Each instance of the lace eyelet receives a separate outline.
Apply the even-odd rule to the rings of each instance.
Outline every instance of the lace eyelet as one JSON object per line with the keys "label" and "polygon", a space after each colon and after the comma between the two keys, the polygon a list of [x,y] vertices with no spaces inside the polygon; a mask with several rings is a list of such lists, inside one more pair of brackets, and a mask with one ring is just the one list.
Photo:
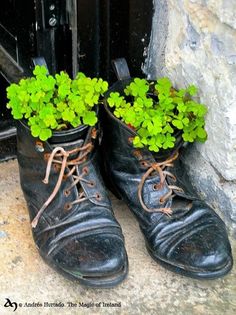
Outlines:
{"label": "lace eyelet", "polygon": [[159,197],[159,202],[160,204],[164,204],[165,201],[164,201],[162,197],[160,199]]}
{"label": "lace eyelet", "polygon": [[47,161],[48,161],[50,157],[50,153],[45,153],[44,156],[44,160]]}
{"label": "lace eyelet", "polygon": [[90,181],[87,185],[87,186],[92,188],[95,187],[96,183],[94,181]]}
{"label": "lace eyelet", "polygon": [[149,166],[147,162],[145,161],[141,161],[140,163],[142,167],[148,168],[147,167]]}
{"label": "lace eyelet", "polygon": [[137,159],[142,159],[142,155],[140,151],[141,150],[135,150],[134,149],[133,154]]}
{"label": "lace eyelet", "polygon": [[60,166],[58,164],[54,163],[53,164],[53,168],[55,172],[58,172],[60,170]]}
{"label": "lace eyelet", "polygon": [[65,191],[64,189],[64,194],[66,197],[70,196],[71,192],[70,190],[66,189]]}
{"label": "lace eyelet", "polygon": [[86,175],[88,175],[89,171],[88,167],[84,167],[82,170],[82,172]]}
{"label": "lace eyelet", "polygon": [[129,137],[128,139],[128,143],[131,144],[133,144],[134,137]]}
{"label": "lace eyelet", "polygon": [[158,184],[154,184],[153,186],[153,190],[157,191],[158,189],[159,191],[159,187],[160,188]]}
{"label": "lace eyelet", "polygon": [[69,211],[72,207],[73,206],[69,203],[66,203],[64,207],[64,210]]}
{"label": "lace eyelet", "polygon": [[98,193],[96,193],[95,198],[100,201],[102,200],[102,196]]}
{"label": "lace eyelet", "polygon": [[39,141],[36,141],[35,148],[36,151],[40,153],[44,152],[45,148],[44,150],[43,143]]}
{"label": "lace eyelet", "polygon": [[95,140],[97,138],[98,130],[95,128],[93,128],[91,134],[91,138]]}
{"label": "lace eyelet", "polygon": [[66,181],[68,177],[67,175],[63,175],[62,181]]}

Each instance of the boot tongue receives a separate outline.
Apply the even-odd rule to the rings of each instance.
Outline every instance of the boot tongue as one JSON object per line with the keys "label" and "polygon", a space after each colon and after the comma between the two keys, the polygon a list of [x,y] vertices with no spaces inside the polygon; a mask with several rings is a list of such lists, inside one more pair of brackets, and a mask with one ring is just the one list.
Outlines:
{"label": "boot tongue", "polygon": [[83,139],[79,139],[74,141],[68,142],[64,142],[60,143],[52,144],[51,145],[53,149],[57,147],[61,147],[66,151],[70,151],[76,148],[82,147],[84,143],[84,140]]}
{"label": "boot tongue", "polygon": [[54,146],[63,146],[76,141],[76,142],[79,140],[83,140],[84,141],[88,132],[89,128],[88,126],[83,125],[76,128],[71,129],[67,130],[57,131],[53,132],[53,136],[50,138],[49,143]]}
{"label": "boot tongue", "polygon": [[[57,147],[61,147],[67,152],[68,152],[76,148],[79,148],[83,146],[84,144],[84,140],[82,139],[77,139],[79,140],[68,142],[59,143],[55,144],[51,144],[52,149],[55,149]],[[68,159],[68,160],[72,160],[77,158],[80,153],[78,152],[75,153],[71,153]]]}
{"label": "boot tongue", "polygon": [[[54,132],[52,137],[50,138],[49,142],[53,149],[56,147],[61,147],[66,151],[70,151],[76,148],[82,147],[84,144],[89,128],[88,126],[80,126],[78,127],[73,129],[60,131],[61,132]],[[75,154],[76,155],[79,153]],[[70,157],[73,158],[75,157]]]}

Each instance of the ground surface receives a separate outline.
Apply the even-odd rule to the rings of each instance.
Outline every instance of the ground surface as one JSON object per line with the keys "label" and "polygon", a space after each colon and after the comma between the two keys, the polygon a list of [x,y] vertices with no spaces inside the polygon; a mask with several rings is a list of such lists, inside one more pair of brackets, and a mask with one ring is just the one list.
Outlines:
{"label": "ground surface", "polygon": [[[124,204],[112,197],[116,215],[123,229],[126,241],[126,246],[129,258],[130,268],[128,278],[118,287],[111,289],[86,289],[76,283],[66,280],[51,269],[44,263],[38,254],[32,239],[26,205],[19,184],[17,161],[12,161],[0,164],[0,244],[1,248],[0,255],[0,315],[13,314],[13,308],[4,306],[7,298],[18,303],[18,308],[14,314],[125,314],[186,315],[236,315],[236,268],[227,276],[222,279],[211,281],[197,281],[174,274],[157,265],[150,257],[145,248],[143,238],[139,230],[137,223]],[[51,303],[60,302],[65,304],[64,308],[34,307],[19,307],[19,303],[34,303]],[[236,241],[232,239],[233,252],[236,261]],[[67,302],[77,303],[78,307],[68,307]],[[106,306],[102,303],[112,303],[117,303],[117,307]],[[86,303],[88,307],[82,307],[80,303]]]}

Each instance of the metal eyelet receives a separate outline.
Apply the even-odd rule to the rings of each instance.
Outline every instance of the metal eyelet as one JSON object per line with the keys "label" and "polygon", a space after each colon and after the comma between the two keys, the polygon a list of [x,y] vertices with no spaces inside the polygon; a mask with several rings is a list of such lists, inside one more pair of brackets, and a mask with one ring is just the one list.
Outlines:
{"label": "metal eyelet", "polygon": [[96,193],[95,198],[100,201],[102,200],[102,196],[98,193]]}
{"label": "metal eyelet", "polygon": [[48,161],[50,157],[50,153],[44,153],[44,160],[47,161]]}
{"label": "metal eyelet", "polygon": [[69,211],[72,207],[73,206],[69,203],[66,203],[64,207],[64,210]]}
{"label": "metal eyelet", "polygon": [[141,153],[140,150],[135,150],[134,149],[133,154],[137,159],[142,159],[143,158]]}
{"label": "metal eyelet", "polygon": [[97,137],[98,132],[96,128],[93,128],[91,134],[91,138],[95,140]]}
{"label": "metal eyelet", "polygon": [[128,139],[128,143],[131,144],[133,144],[134,137],[129,137]]}
{"label": "metal eyelet", "polygon": [[94,181],[90,181],[87,185],[87,186],[92,188],[96,186],[96,183]]}
{"label": "metal eyelet", "polygon": [[60,166],[58,164],[54,163],[53,164],[53,168],[55,172],[58,172],[60,170]]}
{"label": "metal eyelet", "polygon": [[62,181],[63,179],[63,181],[67,180],[68,176],[67,175],[63,175]]}
{"label": "metal eyelet", "polygon": [[164,201],[162,197],[160,199],[159,197],[159,202],[160,204],[164,204],[165,201]]}
{"label": "metal eyelet", "polygon": [[66,189],[64,190],[64,194],[66,197],[70,196],[71,192],[70,190]]}
{"label": "metal eyelet", "polygon": [[43,143],[39,141],[36,141],[35,148],[36,151],[40,153],[44,152],[45,148],[44,150]]}
{"label": "metal eyelet", "polygon": [[88,175],[89,171],[88,167],[84,167],[82,170],[82,172],[86,175]]}
{"label": "metal eyelet", "polygon": [[142,167],[148,168],[147,167],[149,166],[147,162],[145,161],[141,161],[140,163]]}
{"label": "metal eyelet", "polygon": [[154,184],[153,186],[153,190],[157,191],[157,190],[161,189],[160,188],[158,184]]}

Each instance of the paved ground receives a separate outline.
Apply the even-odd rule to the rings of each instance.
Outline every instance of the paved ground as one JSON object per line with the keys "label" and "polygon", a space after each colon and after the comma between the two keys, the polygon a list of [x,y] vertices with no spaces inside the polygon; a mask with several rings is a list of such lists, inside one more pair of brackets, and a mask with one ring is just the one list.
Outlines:
{"label": "paved ground", "polygon": [[[115,212],[125,234],[127,252],[129,256],[130,270],[128,278],[120,285],[113,289],[86,289],[76,283],[66,280],[48,267],[40,258],[34,245],[31,234],[27,210],[19,184],[17,161],[12,161],[0,164],[0,244],[1,248],[0,257],[0,315],[13,314],[13,308],[3,308],[6,298],[18,303],[18,308],[15,314],[122,314],[187,315],[236,315],[236,268],[225,278],[213,281],[198,281],[179,276],[167,271],[155,263],[149,256],[145,248],[143,239],[136,222],[123,203],[112,198]],[[34,307],[19,307],[19,303],[34,303],[51,303],[60,302],[65,304],[64,308]],[[236,261],[236,241],[232,241],[234,256]],[[109,307],[106,303],[117,303],[116,307]],[[68,302],[79,305],[76,307],[68,307]],[[84,303],[88,307],[83,307],[78,303]]]}

